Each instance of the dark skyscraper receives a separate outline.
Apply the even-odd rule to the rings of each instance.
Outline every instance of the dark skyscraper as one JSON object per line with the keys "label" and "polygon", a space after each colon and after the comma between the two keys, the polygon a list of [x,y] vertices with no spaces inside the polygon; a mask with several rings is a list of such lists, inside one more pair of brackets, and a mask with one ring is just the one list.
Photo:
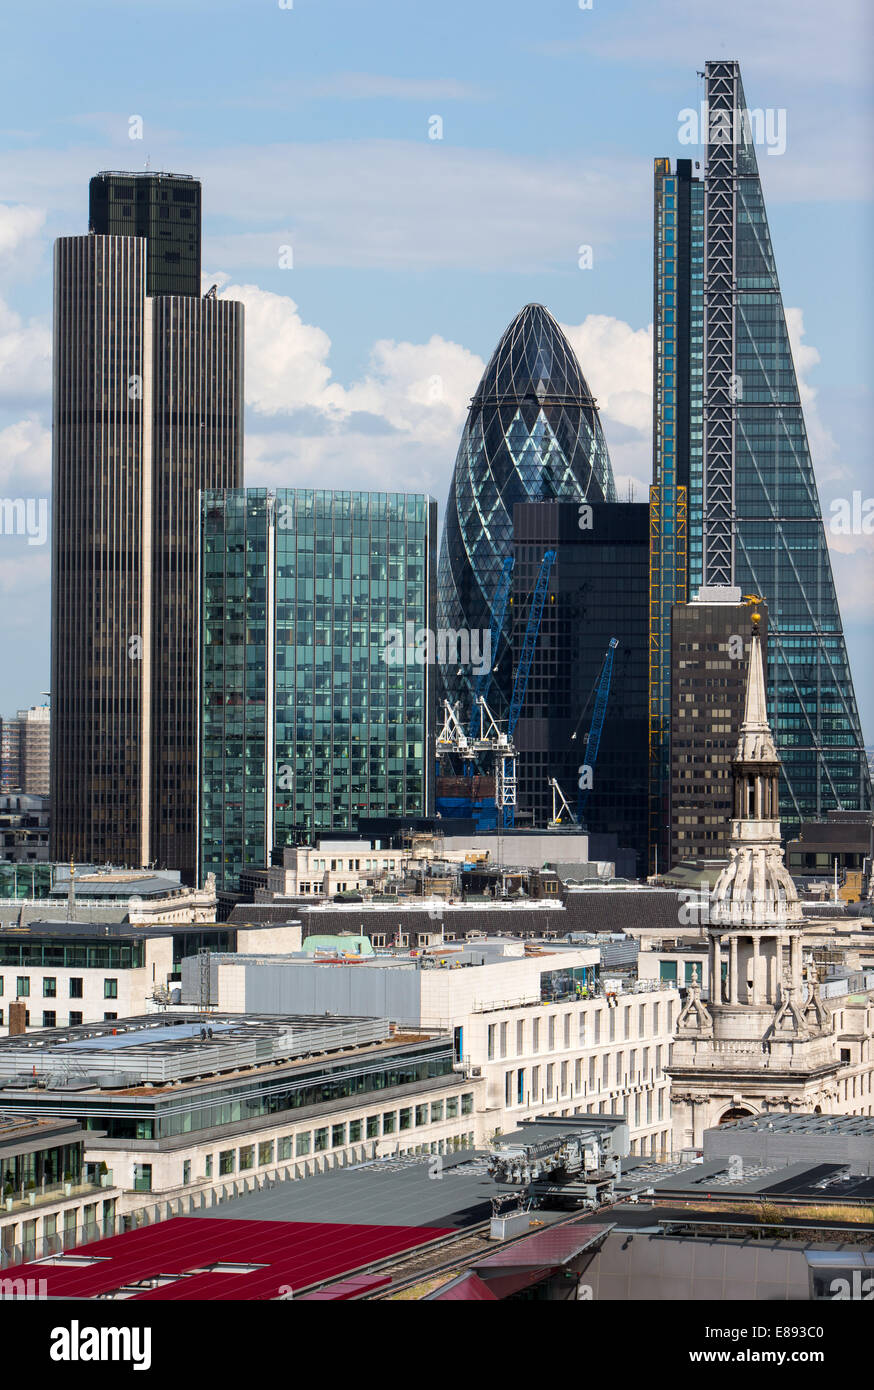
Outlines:
{"label": "dark skyscraper", "polygon": [[769,608],[769,714],[782,761],[783,830],[791,835],[803,820],[821,818],[830,807],[865,808],[871,806],[871,785],[759,176],[754,144],[765,126],[762,111],[748,111],[736,61],[707,63],[703,111],[706,166],[703,180],[695,179],[689,161],[656,160],[655,297],[656,368],[651,609],[651,840],[663,835],[669,778],[667,682],[671,605],[695,596],[700,586],[737,586],[741,594],[762,596]]}
{"label": "dark skyscraper", "polygon": [[[587,761],[587,736],[593,724],[595,688],[611,638],[618,639],[600,745],[582,818],[590,833],[616,833],[619,846],[637,851],[639,872],[645,871],[647,836],[647,604],[649,541],[647,504],[594,503],[590,514],[575,503],[517,504],[514,510],[514,586],[525,596],[534,587],[544,550],[556,552],[538,640],[535,646],[524,704],[514,735],[518,753],[518,823],[544,827],[552,817],[552,792],[548,780],[554,776],[574,814],[580,809],[579,770]],[[526,602],[515,605],[514,653],[518,662],[528,614]]]}
{"label": "dark skyscraper", "polygon": [[[595,402],[571,346],[555,320],[542,305],[530,304],[519,313],[502,336],[473,398],[456,460],[446,511],[438,575],[438,624],[441,629],[488,633],[504,559],[512,554],[513,508],[518,502],[616,500],[612,472]],[[496,715],[505,717],[512,685],[510,650],[512,616],[509,607],[492,658],[494,677],[489,698]],[[472,686],[470,671],[449,666],[444,673],[446,696],[461,701],[463,719],[468,720]]]}
{"label": "dark skyscraper", "polygon": [[671,764],[669,857],[659,856],[658,869],[664,870],[683,860],[727,860],[730,847],[733,786],[732,761],[743,713],[749,653],[754,625],[759,632],[764,661],[768,618],[766,605],[743,600],[738,588],[713,587],[700,589],[695,601],[674,606],[671,623]]}
{"label": "dark skyscraper", "polygon": [[91,179],[89,189],[89,230],[95,234],[146,238],[147,244],[146,295],[199,295],[201,266],[201,184],[191,176],[148,171],[135,173],[121,172],[102,172]]}
{"label": "dark skyscraper", "polygon": [[148,241],[141,237],[91,234],[58,239],[55,251],[53,442],[52,786],[52,854],[55,859],[176,867],[190,880],[195,867],[198,572],[198,490],[238,484],[242,473],[242,305],[184,295],[150,297],[146,294]]}

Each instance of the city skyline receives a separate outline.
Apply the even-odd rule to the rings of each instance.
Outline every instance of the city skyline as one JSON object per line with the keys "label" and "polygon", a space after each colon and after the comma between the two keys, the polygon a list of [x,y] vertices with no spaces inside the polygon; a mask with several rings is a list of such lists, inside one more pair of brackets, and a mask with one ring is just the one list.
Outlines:
{"label": "city skyline", "polygon": [[[253,91],[252,49],[243,43],[239,76],[205,120],[206,93],[195,84],[184,107],[158,84],[151,113],[132,99],[112,116],[124,84],[110,82],[104,115],[71,117],[63,80],[42,123],[23,92],[0,166],[4,181],[2,294],[6,335],[0,358],[0,496],[47,497],[47,250],[56,234],[74,234],[87,223],[86,181],[103,169],[150,167],[193,174],[204,183],[204,279],[247,305],[246,486],[310,486],[417,487],[444,501],[465,409],[494,341],[524,302],[549,306],[576,350],[598,403],[621,497],[630,477],[644,501],[650,442],[650,173],[654,154],[699,158],[704,150],[680,143],[680,113],[698,106],[696,71],[714,50],[740,59],[750,105],[786,111],[786,149],[760,150],[762,179],[827,527],[833,501],[864,502],[874,491],[862,442],[870,432],[870,342],[865,337],[870,278],[860,245],[870,187],[852,151],[868,107],[847,41],[855,7],[840,4],[820,26],[810,13],[800,26],[806,52],[771,52],[762,40],[789,6],[760,19],[744,4],[728,19],[702,3],[688,35],[645,52],[646,23],[633,41],[620,36],[617,23],[648,7],[627,4],[589,13],[548,6],[541,40],[526,38],[520,15],[501,13],[505,79],[490,60],[485,81],[473,77],[486,38],[477,18],[466,53],[458,43],[452,4],[445,37],[414,31],[392,61],[401,76],[380,70],[372,44],[360,44],[355,67],[374,66],[369,77],[353,73],[352,50],[361,33],[353,7],[339,6],[350,22],[327,72],[316,72],[317,17],[300,10],[270,16],[270,24],[293,24],[307,82]],[[0,678],[0,706],[8,711],[35,702],[48,683],[48,626],[38,616],[48,597],[48,551],[21,535],[3,536],[3,633],[19,658]],[[868,536],[827,531],[867,743],[874,741]],[[422,168],[454,214],[469,204],[465,238],[449,236],[455,216],[427,235],[429,213],[414,173]],[[352,152],[378,177],[387,245],[376,245],[376,212],[349,170]],[[550,78],[550,90],[512,112],[511,86],[523,63]],[[127,16],[107,21],[109,48],[130,43]],[[524,188],[554,208],[551,218],[528,218]],[[232,207],[228,188],[246,159],[251,163]],[[471,191],[488,171],[492,210]],[[180,14],[183,31],[208,12],[192,4]],[[821,253],[841,227],[841,257]],[[429,139],[429,120],[441,116],[442,140]],[[128,139],[135,114],[144,124],[142,141]],[[237,6],[223,6],[226,25],[240,24]],[[850,300],[838,292],[849,275],[857,288]],[[248,196],[256,183],[268,190],[258,202]],[[261,142],[258,162],[244,147]],[[227,145],[234,118],[238,144]]]}

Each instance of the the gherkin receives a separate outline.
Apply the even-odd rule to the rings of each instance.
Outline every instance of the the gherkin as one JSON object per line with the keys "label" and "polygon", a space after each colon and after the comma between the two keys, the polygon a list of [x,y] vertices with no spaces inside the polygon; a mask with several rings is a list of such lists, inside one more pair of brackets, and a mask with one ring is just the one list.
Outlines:
{"label": "the gherkin", "polygon": [[[573,350],[553,316],[541,305],[531,304],[522,309],[504,333],[474,394],[458,452],[447,504],[438,571],[438,626],[443,629],[488,632],[504,559],[512,553],[513,506],[517,502],[553,501],[615,501],[615,490],[611,466],[594,399]],[[492,660],[494,675],[489,702],[498,715],[506,712],[512,687],[511,620],[509,607]],[[471,671],[450,666],[442,672],[444,693],[452,700],[461,700],[464,715],[470,709]]]}

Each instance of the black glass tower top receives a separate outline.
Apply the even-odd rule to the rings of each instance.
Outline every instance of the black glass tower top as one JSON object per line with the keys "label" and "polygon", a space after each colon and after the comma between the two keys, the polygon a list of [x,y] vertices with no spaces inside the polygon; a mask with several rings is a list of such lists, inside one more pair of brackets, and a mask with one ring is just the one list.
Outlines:
{"label": "black glass tower top", "polygon": [[529,304],[524,307],[508,326],[489,362],[473,400],[473,404],[531,400],[540,403],[569,403],[591,407],[595,403],[575,355],[557,322],[543,305]]}
{"label": "black glass tower top", "polygon": [[89,187],[89,230],[97,234],[143,237],[147,239],[147,292],[148,296],[169,295],[200,295],[201,250],[201,183],[191,176],[148,171],[135,173],[114,171],[100,173],[91,179]]}

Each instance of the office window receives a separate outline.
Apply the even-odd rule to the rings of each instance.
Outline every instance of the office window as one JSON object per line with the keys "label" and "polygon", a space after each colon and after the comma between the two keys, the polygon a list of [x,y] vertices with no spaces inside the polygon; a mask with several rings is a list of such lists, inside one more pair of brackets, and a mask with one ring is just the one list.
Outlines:
{"label": "office window", "polygon": [[367,1116],[366,1123],[366,1138],[370,1139],[378,1137],[379,1133],[379,1115]]}
{"label": "office window", "polygon": [[46,1028],[54,1028],[56,1025],[56,1011],[43,1011],[42,1018],[42,1026]]}
{"label": "office window", "polygon": [[22,999],[30,996],[30,978],[19,976],[17,979],[17,997]]}
{"label": "office window", "polygon": [[229,1175],[235,1172],[236,1157],[235,1150],[231,1150],[221,1151],[219,1155],[219,1175]]}
{"label": "office window", "polygon": [[488,1026],[488,1035],[487,1054],[489,1060],[494,1059],[495,1055],[495,1048],[496,1026],[493,1024]]}
{"label": "office window", "polygon": [[551,1098],[553,1093],[554,1083],[554,1064],[551,1063],[547,1065],[546,1072],[546,1092],[547,1098]]}
{"label": "office window", "polygon": [[274,1160],[274,1142],[272,1141],[262,1141],[258,1147],[258,1164],[261,1166],[272,1164]]}
{"label": "office window", "polygon": [[586,1013],[581,1009],[578,1015],[578,1042],[580,1046],[586,1046]]}
{"label": "office window", "polygon": [[356,1120],[349,1123],[348,1132],[348,1141],[350,1144],[360,1142],[362,1135],[362,1120]]}
{"label": "office window", "polygon": [[69,1015],[69,1025],[74,1026],[81,1025],[83,1021],[83,1013],[80,1011],[71,1011]]}
{"label": "office window", "polygon": [[311,1132],[299,1133],[296,1137],[296,1156],[305,1156],[309,1154],[311,1149]]}
{"label": "office window", "polygon": [[[57,984],[56,977],[43,977],[43,996],[47,998],[53,998],[57,996]],[[2,985],[0,985],[0,993],[2,993]]]}
{"label": "office window", "polygon": [[287,1161],[293,1158],[294,1154],[294,1141],[293,1136],[287,1135],[279,1138],[277,1142],[277,1159],[280,1161]]}
{"label": "office window", "polygon": [[254,1145],[249,1145],[239,1148],[239,1166],[240,1172],[254,1168]]}
{"label": "office window", "polygon": [[187,1159],[183,1161],[183,1176],[182,1178],[183,1186],[186,1186],[190,1184],[191,1176],[191,1161]]}
{"label": "office window", "polygon": [[112,1021],[116,1020],[118,1016],[116,1012],[104,1012],[103,1019],[104,1017],[104,1021]]}
{"label": "office window", "polygon": [[461,1098],[461,1111],[462,1115],[468,1115],[473,1113],[473,1102],[474,1100],[473,1093],[464,1093]]}
{"label": "office window", "polygon": [[564,1017],[564,1046],[566,1049],[570,1047],[571,1043],[571,1023],[572,1015],[568,1012]]}
{"label": "office window", "polygon": [[116,999],[118,996],[118,982],[117,978],[104,978],[104,998],[109,999]]}
{"label": "office window", "polygon": [[394,1133],[396,1129],[397,1121],[397,1117],[396,1112],[385,1112],[383,1115],[383,1135]]}
{"label": "office window", "polygon": [[399,1129],[403,1131],[412,1127],[412,1116],[413,1112],[411,1107],[407,1107],[400,1110]]}
{"label": "office window", "polygon": [[212,1178],[213,1174],[213,1154],[206,1154],[204,1161],[204,1176],[207,1178]]}
{"label": "office window", "polygon": [[416,1126],[425,1125],[428,1123],[429,1113],[429,1108],[428,1104],[421,1104],[416,1106],[415,1111],[415,1122]]}
{"label": "office window", "polygon": [[327,1150],[329,1142],[329,1131],[327,1127],[323,1127],[315,1130],[314,1135],[314,1148],[315,1152],[321,1152]]}
{"label": "office window", "polygon": [[556,1020],[554,1014],[548,1017],[548,1036],[547,1051],[553,1051],[555,1047],[555,1024]]}
{"label": "office window", "polygon": [[83,979],[80,977],[72,977],[69,981],[69,998],[83,998]]}
{"label": "office window", "polygon": [[442,1121],[444,1116],[444,1105],[443,1100],[431,1103],[431,1123]]}
{"label": "office window", "polygon": [[458,1097],[449,1097],[446,1101],[446,1119],[452,1119],[458,1117],[459,1111],[459,1102]]}
{"label": "office window", "polygon": [[134,1190],[138,1192],[150,1192],[152,1189],[152,1164],[145,1164],[136,1163],[133,1165],[134,1179]]}
{"label": "office window", "polygon": [[2,996],[4,992],[4,978],[0,975],[0,996]]}
{"label": "office window", "polygon": [[537,1018],[533,1020],[532,1030],[533,1036],[533,1051],[536,1052],[540,1050],[540,1019]]}
{"label": "office window", "polygon": [[331,1137],[331,1146],[335,1148],[344,1146],[346,1142],[346,1124],[337,1124],[332,1126]]}

